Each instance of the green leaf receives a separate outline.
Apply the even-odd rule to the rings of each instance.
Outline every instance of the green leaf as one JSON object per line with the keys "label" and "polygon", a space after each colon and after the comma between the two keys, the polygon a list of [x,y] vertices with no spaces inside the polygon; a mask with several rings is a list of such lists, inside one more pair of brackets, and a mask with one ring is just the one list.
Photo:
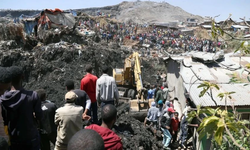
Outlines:
{"label": "green leaf", "polygon": [[219,127],[216,131],[214,137],[215,141],[219,144],[217,145],[221,145],[222,141],[222,139],[224,131],[224,125],[223,127]]}

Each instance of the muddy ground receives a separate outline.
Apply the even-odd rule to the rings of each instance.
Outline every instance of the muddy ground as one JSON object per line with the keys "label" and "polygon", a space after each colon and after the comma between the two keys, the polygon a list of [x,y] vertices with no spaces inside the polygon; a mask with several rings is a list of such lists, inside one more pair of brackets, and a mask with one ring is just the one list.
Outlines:
{"label": "muddy ground", "polygon": [[[94,74],[100,77],[101,75],[101,66],[105,64],[109,66],[111,71],[114,68],[123,68],[124,59],[133,52],[129,50],[120,48],[119,46],[114,43],[107,43],[103,41],[97,43],[89,39],[84,38],[80,39],[78,36],[70,35],[64,35],[58,40],[52,39],[47,41],[47,43],[43,43],[31,38],[27,40],[25,44],[21,42],[23,40],[17,39],[9,40],[0,42],[0,66],[6,66],[4,67],[15,65],[20,66],[23,68],[25,75],[24,83],[23,84],[26,89],[33,90],[42,88],[47,91],[48,99],[56,103],[58,107],[62,106],[64,103],[63,101],[66,90],[64,84],[66,80],[70,79],[74,81],[76,89],[80,87],[80,81],[85,74],[85,66],[88,64],[92,64],[94,68]],[[161,138],[159,135],[159,139],[154,139],[152,132],[143,126],[143,123],[135,119],[127,112],[129,108],[128,104],[122,104],[118,107],[119,113],[119,117],[116,123],[115,130],[118,135],[122,138],[124,149],[148,150],[153,149],[161,149]],[[156,57],[148,59],[144,58],[142,59],[143,71],[143,82],[154,84],[156,83],[156,79],[155,75],[159,70],[161,72],[165,70],[165,65],[162,59]]]}

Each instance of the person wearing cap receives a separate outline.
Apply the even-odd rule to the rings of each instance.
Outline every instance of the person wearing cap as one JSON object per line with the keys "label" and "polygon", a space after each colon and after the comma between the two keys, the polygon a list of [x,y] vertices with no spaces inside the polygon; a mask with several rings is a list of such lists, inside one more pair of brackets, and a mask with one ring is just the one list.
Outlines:
{"label": "person wearing cap", "polygon": [[169,146],[172,137],[170,132],[171,126],[171,114],[175,112],[173,108],[171,107],[169,107],[167,112],[163,115],[160,121],[161,127],[161,131],[162,129],[163,135],[164,135],[162,145],[163,143],[163,148],[166,149],[170,149]]}
{"label": "person wearing cap", "polygon": [[68,91],[65,96],[65,100],[66,104],[62,107],[61,107],[56,110],[55,119],[55,123],[57,126],[57,135],[56,142],[54,150],[65,150],[67,149],[67,145],[72,136],[77,132],[82,129],[83,125],[83,116],[82,118],[83,112],[83,107],[81,106],[75,105],[75,99],[77,99],[77,95],[72,91]]}
{"label": "person wearing cap", "polygon": [[98,80],[97,78],[96,89],[96,98],[99,105],[101,104],[101,107],[105,106],[107,104],[117,105],[118,103],[119,98],[119,94],[118,89],[116,84],[115,79],[107,74],[108,72],[108,68],[107,66],[103,66],[102,69],[103,73],[101,77]]}
{"label": "person wearing cap", "polygon": [[98,122],[97,109],[96,92],[96,82],[98,78],[94,75],[93,76],[92,71],[93,69],[91,65],[87,65],[86,67],[86,71],[87,73],[84,77],[83,79],[82,77],[80,89],[85,91],[89,97],[91,101],[90,111],[89,109],[88,114],[92,119],[92,123],[96,123]]}
{"label": "person wearing cap", "polygon": [[156,107],[156,103],[155,102],[151,102],[151,106],[149,110],[148,111],[147,117],[145,118],[144,122],[144,126],[146,126],[147,122],[150,122],[150,126],[154,125],[153,126],[154,135],[156,135],[156,131],[158,120],[159,116],[160,118],[160,113],[159,108]]}

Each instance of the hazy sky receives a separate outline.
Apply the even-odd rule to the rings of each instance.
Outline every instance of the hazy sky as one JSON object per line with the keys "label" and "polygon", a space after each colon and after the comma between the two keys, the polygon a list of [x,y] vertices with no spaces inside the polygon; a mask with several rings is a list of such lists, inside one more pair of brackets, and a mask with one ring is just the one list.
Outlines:
{"label": "hazy sky", "polygon": [[[174,6],[178,6],[188,12],[196,15],[205,16],[209,16],[213,17],[219,15],[221,16],[216,19],[216,21],[228,19],[229,14],[232,14],[232,18],[239,21],[239,17],[246,17],[246,20],[250,20],[250,0],[164,0]],[[52,9],[56,8],[65,9],[75,9],[80,8],[99,7],[118,4],[124,0],[88,0],[90,1],[84,0],[28,0],[0,0],[0,9],[47,9],[45,8]],[[153,0],[159,2],[163,2],[163,0]],[[132,1],[128,0],[126,1]]]}

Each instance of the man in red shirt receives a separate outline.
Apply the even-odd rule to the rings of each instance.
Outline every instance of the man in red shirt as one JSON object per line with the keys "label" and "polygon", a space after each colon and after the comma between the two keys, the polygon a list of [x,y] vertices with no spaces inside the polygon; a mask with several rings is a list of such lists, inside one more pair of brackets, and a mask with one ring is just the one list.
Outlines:
{"label": "man in red shirt", "polygon": [[98,124],[97,111],[96,92],[96,82],[98,78],[94,75],[93,76],[92,71],[93,69],[91,65],[87,65],[86,67],[86,71],[87,73],[81,81],[81,85],[80,89],[85,91],[88,95],[91,100],[91,104],[90,111],[88,111],[88,115],[91,116],[92,120],[92,123]]}
{"label": "man in red shirt", "polygon": [[115,132],[111,130],[116,121],[117,115],[117,110],[115,106],[111,104],[108,104],[103,107],[101,112],[102,122],[101,126],[94,124],[93,124],[85,128],[94,130],[100,134],[104,141],[104,144],[105,150],[121,150],[123,149],[123,145],[122,144],[121,139]]}
{"label": "man in red shirt", "polygon": [[178,112],[174,112],[174,115],[172,119],[171,120],[171,129],[172,141],[173,145],[176,141],[178,133],[179,128],[179,124],[180,120],[179,122]]}

